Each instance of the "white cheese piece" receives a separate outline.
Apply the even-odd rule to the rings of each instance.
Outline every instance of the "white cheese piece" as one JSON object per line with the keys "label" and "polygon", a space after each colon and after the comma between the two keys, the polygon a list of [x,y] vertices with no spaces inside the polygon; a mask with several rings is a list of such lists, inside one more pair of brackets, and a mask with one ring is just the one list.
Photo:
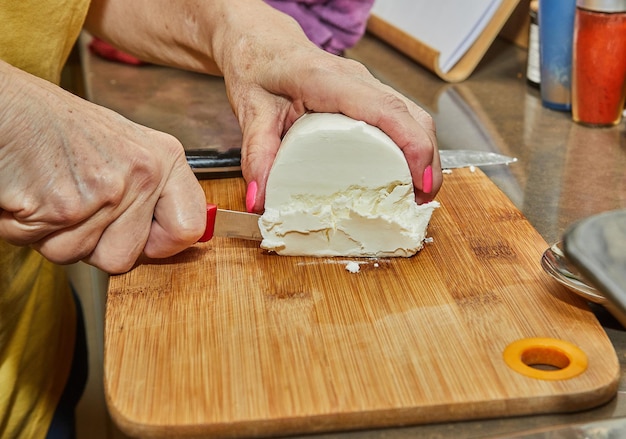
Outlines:
{"label": "white cheese piece", "polygon": [[284,255],[364,257],[412,256],[422,248],[432,211],[440,205],[435,201],[421,205],[415,202],[412,180],[406,159],[396,144],[378,128],[339,114],[309,113],[297,120],[284,137],[267,181],[265,212],[258,222],[263,236],[262,248]]}
{"label": "white cheese piece", "polygon": [[345,268],[345,269],[351,273],[358,273],[360,270],[360,264],[354,261],[349,261],[351,262],[348,262]]}

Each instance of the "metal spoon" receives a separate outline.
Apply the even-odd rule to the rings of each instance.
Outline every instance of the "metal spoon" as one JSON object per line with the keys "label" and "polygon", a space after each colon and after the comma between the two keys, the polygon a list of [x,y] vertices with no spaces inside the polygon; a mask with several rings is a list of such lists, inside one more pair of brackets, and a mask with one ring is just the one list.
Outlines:
{"label": "metal spoon", "polygon": [[567,258],[564,254],[562,242],[557,242],[549,247],[543,254],[541,261],[542,268],[557,281],[575,293],[590,301],[604,306],[622,325],[626,326],[626,316],[618,309],[599,291],[588,283],[572,263]]}
{"label": "metal spoon", "polygon": [[541,264],[544,270],[556,280],[571,290],[592,302],[604,305],[608,300],[596,289],[587,283],[579,272],[567,259],[563,252],[562,242],[559,241],[548,248],[544,253],[541,260]]}

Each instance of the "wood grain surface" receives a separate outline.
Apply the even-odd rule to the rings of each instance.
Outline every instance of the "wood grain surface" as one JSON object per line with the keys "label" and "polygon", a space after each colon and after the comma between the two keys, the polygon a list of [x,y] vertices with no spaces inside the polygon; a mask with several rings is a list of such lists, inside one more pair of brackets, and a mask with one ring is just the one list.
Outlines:
{"label": "wood grain surface", "polygon": [[[360,259],[360,273],[346,271],[347,259],[334,258],[283,257],[263,252],[255,242],[219,238],[193,247],[175,257],[159,261],[145,261],[127,274],[111,277],[107,302],[105,334],[105,386],[109,408],[116,423],[130,435],[157,437],[257,437],[543,413],[575,411],[600,405],[615,396],[620,368],[612,345],[586,304],[543,273],[539,261],[547,244],[514,206],[481,171],[456,170],[446,177],[428,232],[433,241],[413,258]],[[506,365],[502,353],[511,342],[532,337],[548,337],[574,343],[588,356],[588,370],[571,379],[549,380],[528,377]],[[224,208],[244,210],[244,184],[241,179],[203,181],[208,200]]]}

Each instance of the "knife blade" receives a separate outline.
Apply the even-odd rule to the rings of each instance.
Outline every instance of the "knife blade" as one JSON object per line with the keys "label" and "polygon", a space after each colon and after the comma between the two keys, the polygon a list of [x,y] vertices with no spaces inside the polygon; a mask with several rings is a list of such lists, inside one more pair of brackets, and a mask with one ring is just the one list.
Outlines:
{"label": "knife blade", "polygon": [[216,205],[212,204],[207,204],[206,208],[207,216],[207,224],[203,235],[197,242],[206,242],[212,239],[213,236],[244,239],[248,240],[261,241],[263,238],[259,229],[258,221],[261,215],[249,213],[222,209],[218,209]]}
{"label": "knife blade", "polygon": [[442,169],[450,169],[468,167],[477,167],[499,165],[507,165],[516,162],[517,158],[507,156],[492,152],[468,150],[441,150],[439,151]]}
{"label": "knife blade", "polygon": [[[199,176],[209,176],[218,177],[228,174],[241,174],[240,157],[233,148],[226,153],[222,154],[215,151],[191,150],[186,151],[187,160],[194,173]],[[439,150],[442,169],[449,169],[475,166],[475,167],[499,165],[506,165],[516,162],[517,158],[507,156],[492,152],[468,150]]]}
{"label": "knife blade", "polygon": [[194,173],[199,179],[222,178],[232,176],[241,176],[240,153],[240,148],[233,147],[225,151],[220,151],[216,149],[193,149],[185,150],[186,159],[189,165],[192,169]]}

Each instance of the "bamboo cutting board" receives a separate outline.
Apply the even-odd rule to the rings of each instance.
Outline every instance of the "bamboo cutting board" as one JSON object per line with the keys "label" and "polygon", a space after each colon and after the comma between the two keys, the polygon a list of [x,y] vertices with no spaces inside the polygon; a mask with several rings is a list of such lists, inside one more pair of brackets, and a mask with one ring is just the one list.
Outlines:
{"label": "bamboo cutting board", "polygon": [[[605,333],[585,303],[542,273],[539,260],[547,245],[505,195],[480,171],[456,170],[446,178],[428,233],[434,240],[412,259],[360,259],[360,273],[346,271],[347,259],[283,257],[263,252],[255,242],[218,238],[163,261],[148,261],[126,274],[111,278],[107,302],[105,337],[105,387],[110,411],[117,424],[129,435],[158,437],[179,436],[225,437],[272,436],[312,432],[571,411],[593,407],[608,401],[616,393],[619,368],[616,355]],[[238,179],[204,181],[208,200],[223,207],[243,210],[244,184]],[[522,342],[536,358],[515,366],[505,362],[504,350]],[[589,363],[577,376],[566,376],[581,358]],[[534,363],[545,363],[557,370],[539,370]],[[561,343],[574,348],[576,354],[561,348]],[[545,347],[537,338],[550,342]]]}

